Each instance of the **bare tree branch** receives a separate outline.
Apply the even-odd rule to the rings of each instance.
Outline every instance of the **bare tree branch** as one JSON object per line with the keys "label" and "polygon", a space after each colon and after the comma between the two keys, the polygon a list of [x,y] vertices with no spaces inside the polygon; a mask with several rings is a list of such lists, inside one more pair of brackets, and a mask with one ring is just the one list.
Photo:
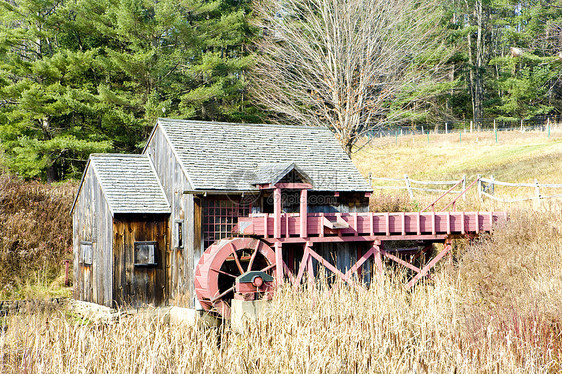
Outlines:
{"label": "bare tree branch", "polygon": [[254,72],[252,88],[258,100],[275,114],[276,119],[300,124],[326,126],[334,132],[349,154],[355,143],[369,131],[392,120],[389,115],[388,104],[404,86],[414,84],[431,71],[427,66],[435,64],[436,55],[429,52],[444,40],[436,37],[440,13],[435,1],[390,0],[260,0],[255,6],[264,35],[259,44],[259,56]]}

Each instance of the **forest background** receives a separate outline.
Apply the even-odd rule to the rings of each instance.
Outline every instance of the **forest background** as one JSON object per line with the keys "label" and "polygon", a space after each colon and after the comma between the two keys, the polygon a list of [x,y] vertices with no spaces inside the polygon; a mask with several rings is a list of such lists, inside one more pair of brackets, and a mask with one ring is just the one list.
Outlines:
{"label": "forest background", "polygon": [[[264,41],[273,35],[283,47],[291,47],[291,39],[281,40],[277,30],[270,31],[255,3],[245,0],[158,0],[1,0],[0,6],[0,156],[10,170],[25,178],[52,181],[79,178],[89,154],[93,152],[140,152],[157,117],[236,122],[296,121],[260,99],[263,95],[256,87],[263,79],[263,61],[270,49],[264,48]],[[432,25],[430,36],[435,43],[420,44],[422,51],[404,50],[403,56],[391,56],[396,65],[407,66],[409,71],[428,71],[423,80],[402,80],[391,87],[387,79],[361,89],[371,95],[376,92],[377,100],[364,104],[361,110],[377,109],[361,123],[361,134],[381,126],[404,126],[449,124],[449,128],[464,127],[470,120],[477,124],[492,118],[502,122],[541,121],[561,114],[562,86],[562,1],[453,0],[432,3],[431,14],[424,10]],[[286,9],[290,3],[300,9],[311,5],[314,13],[320,0],[300,1],[272,2],[278,9],[273,18],[295,23],[303,30],[312,30],[307,23],[312,21]],[[387,5],[408,3],[415,8],[425,6],[427,2],[386,1]],[[297,112],[312,108],[311,104],[303,101],[293,105]],[[393,35],[403,30],[402,24],[393,25]],[[354,152],[354,143],[346,144],[347,152]],[[295,61],[294,69],[300,72],[304,68]],[[351,86],[358,79],[351,71]],[[337,102],[326,109],[334,112]],[[313,90],[307,90],[312,98],[317,93]]]}

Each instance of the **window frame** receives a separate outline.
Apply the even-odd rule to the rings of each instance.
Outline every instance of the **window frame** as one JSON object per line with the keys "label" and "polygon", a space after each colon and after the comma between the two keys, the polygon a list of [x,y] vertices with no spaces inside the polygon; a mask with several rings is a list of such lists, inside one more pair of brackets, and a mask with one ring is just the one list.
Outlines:
{"label": "window frame", "polygon": [[[91,266],[93,262],[93,242],[89,241],[80,241],[80,244],[79,263],[85,266]],[[85,251],[85,248],[88,248],[88,251]]]}
{"label": "window frame", "polygon": [[178,219],[174,221],[173,246],[173,247],[177,249],[183,249],[184,247],[184,237],[183,233],[184,227],[184,221],[186,221],[182,219]]}
{"label": "window frame", "polygon": [[[133,247],[133,265],[136,267],[154,267],[158,265],[157,250],[158,246],[156,241],[135,241]],[[152,262],[141,263],[137,262],[137,255],[138,247],[147,245],[152,245]],[[151,256],[149,251],[148,259],[149,257],[149,262]]]}

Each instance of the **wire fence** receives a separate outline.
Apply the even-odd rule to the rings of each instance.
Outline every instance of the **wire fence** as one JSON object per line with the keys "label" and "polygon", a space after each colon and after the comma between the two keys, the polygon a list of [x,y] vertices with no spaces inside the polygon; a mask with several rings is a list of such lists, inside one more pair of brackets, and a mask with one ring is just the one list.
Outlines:
{"label": "wire fence", "polygon": [[[487,198],[504,203],[512,203],[528,201],[535,201],[539,203],[543,200],[550,199],[562,199],[562,184],[539,183],[535,178],[534,183],[514,183],[497,181],[492,175],[490,178],[476,177],[478,198],[482,201]],[[406,190],[411,198],[415,198],[414,192],[444,193],[461,194],[463,199],[466,199],[467,179],[465,175],[459,180],[435,181],[422,181],[411,179],[406,175],[402,178],[375,177],[369,174],[369,182],[374,189],[383,189]],[[498,196],[497,191],[497,186],[516,188],[533,189],[523,197],[516,197]],[[393,185],[381,185],[376,183],[381,181],[384,182],[393,182]],[[453,186],[446,189],[438,188],[440,186]],[[431,189],[425,186],[431,186]],[[555,190],[554,194],[551,190]]]}
{"label": "wire fence", "polygon": [[518,131],[522,132],[529,131],[538,131],[550,133],[551,129],[560,127],[562,123],[562,116],[538,116],[531,119],[522,119],[515,121],[508,121],[504,119],[483,118],[477,121],[448,121],[431,124],[419,124],[404,126],[385,126],[373,129],[367,133],[368,138],[394,136],[407,136],[433,134],[467,133],[487,131]]}

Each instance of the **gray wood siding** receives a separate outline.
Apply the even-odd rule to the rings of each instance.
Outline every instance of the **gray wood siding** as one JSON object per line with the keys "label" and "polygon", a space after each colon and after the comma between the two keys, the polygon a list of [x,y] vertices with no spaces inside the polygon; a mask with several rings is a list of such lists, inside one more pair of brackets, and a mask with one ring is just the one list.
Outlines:
{"label": "gray wood siding", "polygon": [[[195,303],[195,295],[193,291],[193,274],[196,263],[194,259],[200,258],[194,255],[195,248],[200,249],[200,238],[196,244],[195,228],[198,224],[200,232],[200,216],[196,218],[192,195],[184,195],[183,192],[192,188],[178,160],[161,128],[157,126],[144,152],[152,161],[157,174],[171,207],[171,214],[169,218],[170,239],[168,243],[167,254],[170,260],[169,262],[168,275],[170,291],[170,302],[175,305],[185,307],[193,307]],[[178,220],[183,220],[183,248],[172,248],[173,244],[176,240],[174,223]]]}
{"label": "gray wood siding", "polygon": [[[109,306],[112,306],[112,273],[113,269],[112,252],[112,216],[93,168],[89,167],[87,171],[75,208],[73,217],[74,253],[74,298]],[[86,265],[80,262],[80,245],[82,241],[92,242],[92,265]]]}

